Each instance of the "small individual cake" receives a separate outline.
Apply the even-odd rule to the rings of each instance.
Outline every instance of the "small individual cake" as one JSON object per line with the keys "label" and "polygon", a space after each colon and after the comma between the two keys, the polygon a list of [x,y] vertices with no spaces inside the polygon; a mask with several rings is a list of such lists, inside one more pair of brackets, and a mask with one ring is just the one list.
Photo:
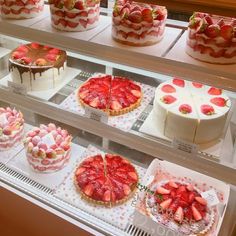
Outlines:
{"label": "small individual cake", "polygon": [[67,1],[61,0],[50,0],[51,22],[52,26],[57,29],[65,31],[85,31],[93,28],[97,26],[99,21],[100,7],[100,0],[65,0]]}
{"label": "small individual cake", "polygon": [[65,70],[66,66],[66,52],[57,48],[53,48],[48,46],[41,45],[37,43],[29,43],[31,44],[21,45],[12,51],[10,55],[9,62],[9,68],[13,82],[24,85],[28,91],[34,91],[52,89],[59,85],[63,80],[63,74]]}
{"label": "small individual cake", "polygon": [[212,226],[214,222],[214,216],[215,214],[213,210],[208,204],[206,200],[202,197],[199,190],[192,185],[188,183],[183,183],[175,181],[169,181],[164,183],[155,183],[151,188],[154,194],[148,194],[146,201],[147,209],[152,219],[181,234],[182,235],[205,235],[209,231]]}
{"label": "small individual cake", "polygon": [[79,88],[77,97],[78,96],[80,103],[84,106],[90,106],[90,107],[102,110],[106,112],[111,116],[124,114],[133,110],[139,106],[141,102],[142,94],[141,87],[134,82],[126,78],[122,77],[107,75],[98,75],[89,79]]}
{"label": "small individual cake", "polygon": [[150,45],[154,44],[158,42],[162,39],[164,35],[165,25],[167,17],[167,11],[165,7],[161,6],[139,3],[133,1],[125,0],[117,0],[114,7],[113,11],[112,22],[112,37],[117,41],[126,44],[134,46],[143,46]]}
{"label": "small individual cake", "polygon": [[44,5],[44,1],[42,0],[25,0],[27,1],[19,0],[0,0],[0,8],[1,16],[5,18],[20,19],[29,18],[33,18],[39,16],[43,11]]}
{"label": "small individual cake", "polygon": [[8,107],[6,108],[2,108],[1,106],[0,111],[0,149],[1,151],[9,149],[20,142],[23,138],[24,134],[24,121],[23,116],[21,112],[16,110],[17,109],[12,109]]}
{"label": "small individual cake", "polygon": [[210,14],[196,12],[190,19],[188,30],[187,43],[186,48],[186,52],[192,57],[199,60],[211,63],[224,64],[231,64],[236,63],[236,18],[223,17],[215,15],[208,15]]}
{"label": "small individual cake", "polygon": [[175,138],[194,143],[201,144],[213,141],[220,137],[224,128],[229,110],[230,110],[231,104],[230,100],[223,90],[198,83],[186,81],[179,78],[173,78],[172,80],[161,83],[156,90],[153,109],[153,119],[160,132],[170,139]]}
{"label": "small individual cake", "polygon": [[87,158],[76,168],[75,175],[75,184],[78,190],[86,200],[93,203],[111,206],[123,203],[131,197],[135,190],[138,180],[138,175],[135,168],[129,161],[122,157],[118,155],[106,154],[103,156],[99,154],[99,155],[92,156]]}
{"label": "small individual cake", "polygon": [[71,149],[71,141],[72,137],[68,133],[68,132],[60,127],[56,127],[56,124],[51,123],[47,125],[40,125],[40,128],[36,127],[31,130],[31,131],[27,133],[24,143],[27,159],[31,167],[37,172],[41,172],[48,173],[57,171],[63,168],[68,162],[70,157]]}

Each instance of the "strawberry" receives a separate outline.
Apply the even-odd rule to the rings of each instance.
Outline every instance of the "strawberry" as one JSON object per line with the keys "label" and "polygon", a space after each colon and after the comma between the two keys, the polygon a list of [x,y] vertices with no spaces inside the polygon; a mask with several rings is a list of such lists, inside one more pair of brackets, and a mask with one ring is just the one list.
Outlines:
{"label": "strawberry", "polygon": [[121,104],[117,101],[112,101],[111,105],[111,109],[114,110],[118,110],[122,109],[122,108]]}
{"label": "strawberry", "polygon": [[146,9],[143,9],[141,13],[142,15],[142,19],[147,22],[152,23],[153,21],[152,10],[148,8],[144,8]]}
{"label": "strawberry", "polygon": [[94,192],[94,188],[92,184],[87,184],[89,185],[86,185],[84,189],[84,193],[88,196],[92,196],[93,192]]}
{"label": "strawberry", "polygon": [[51,149],[47,149],[46,153],[46,157],[51,159],[52,158],[56,158],[56,156],[57,156],[55,151]]}
{"label": "strawberry", "polygon": [[210,102],[220,107],[223,107],[227,105],[227,100],[223,99],[225,98],[219,97],[215,97],[211,99]]}
{"label": "strawberry", "polygon": [[166,9],[164,8],[155,8],[157,9],[153,9],[153,16],[154,20],[156,20],[160,21],[164,20],[167,14]]}
{"label": "strawberry", "polygon": [[19,46],[16,50],[20,52],[27,53],[28,52],[28,48],[24,45],[20,45],[22,46]]}
{"label": "strawberry", "polygon": [[39,149],[38,153],[38,157],[43,158],[43,159],[46,158],[46,153],[44,149]]}
{"label": "strawberry", "polygon": [[65,16],[65,12],[61,10],[57,10],[57,12],[56,10],[54,14],[60,17],[64,17]]}
{"label": "strawberry", "polygon": [[192,82],[192,85],[196,88],[202,88],[203,86],[203,84],[195,82]]}
{"label": "strawberry", "polygon": [[175,102],[177,99],[174,97],[170,95],[166,95],[164,96],[160,99],[163,103],[167,104],[171,104]]}
{"label": "strawberry", "polygon": [[66,151],[68,151],[70,148],[70,144],[68,144],[68,143],[63,141],[62,143],[61,141],[60,147],[64,149]]}
{"label": "strawberry", "polygon": [[185,208],[184,211],[184,215],[190,222],[193,218],[193,214],[191,208]]}
{"label": "strawberry", "polygon": [[157,193],[162,194],[169,194],[170,192],[171,191],[162,187],[158,187],[156,191]]}
{"label": "strawberry", "polygon": [[189,203],[192,203],[195,199],[195,195],[192,191],[189,195],[188,200]]}
{"label": "strawberry", "polygon": [[222,93],[222,89],[216,88],[215,87],[211,87],[208,91],[208,94],[213,95],[221,95]]}
{"label": "strawberry", "polygon": [[4,135],[11,135],[12,131],[10,127],[9,126],[5,126],[7,127],[4,127],[2,131]]}
{"label": "strawberry", "polygon": [[128,174],[133,180],[137,181],[138,179],[138,177],[136,173],[134,172],[128,172]]}
{"label": "strawberry", "polygon": [[68,21],[67,24],[68,27],[72,28],[76,28],[77,27],[79,23],[70,21]]}
{"label": "strawberry", "polygon": [[37,146],[41,139],[39,136],[35,136],[33,137],[31,142],[32,142],[34,146]]}
{"label": "strawberry", "polygon": [[106,190],[103,196],[103,200],[106,202],[109,202],[111,199],[111,191],[110,190]]}
{"label": "strawberry", "polygon": [[220,19],[217,23],[221,28],[224,24],[225,26],[225,23],[223,19]]}
{"label": "strawberry", "polygon": [[171,85],[167,84],[167,85],[162,86],[161,90],[164,92],[168,93],[172,93],[176,92],[176,89]]}
{"label": "strawberry", "polygon": [[134,11],[130,13],[128,17],[129,20],[134,23],[140,23],[142,20],[142,13],[139,11]]}
{"label": "strawberry", "polygon": [[64,27],[66,27],[67,23],[68,22],[64,19],[59,19],[58,24],[60,24]]}
{"label": "strawberry", "polygon": [[182,223],[184,215],[183,210],[183,208],[182,207],[178,207],[174,215],[174,220],[180,223]]}
{"label": "strawberry", "polygon": [[80,19],[79,22],[85,29],[87,26],[88,21],[83,19]]}
{"label": "strawberry", "polygon": [[24,2],[20,0],[16,0],[15,3],[17,6],[25,6]]}
{"label": "strawberry", "polygon": [[130,13],[130,9],[126,7],[124,7],[120,10],[122,11],[120,13],[121,19],[128,18],[128,17]]}
{"label": "strawberry", "polygon": [[83,1],[77,1],[74,6],[74,8],[78,9],[79,10],[84,10],[84,5]]}
{"label": "strawberry", "polygon": [[59,55],[51,54],[47,54],[45,57],[48,61],[55,62],[59,57]]}
{"label": "strawberry", "polygon": [[166,199],[168,200],[164,200],[164,201],[160,203],[161,208],[163,209],[167,209],[170,205],[172,201],[172,199]]}
{"label": "strawberry", "polygon": [[201,204],[205,206],[207,205],[207,201],[203,198],[198,196],[194,198],[196,199],[195,200]]}
{"label": "strawberry", "polygon": [[25,65],[29,65],[32,61],[32,59],[28,57],[24,57],[20,58],[20,63]]}
{"label": "strawberry", "polygon": [[192,107],[190,105],[186,104],[182,104],[181,106],[180,104],[179,111],[183,114],[188,114],[192,112]]}
{"label": "strawberry", "polygon": [[200,17],[191,17],[189,23],[188,27],[191,29],[195,29],[199,27],[200,23],[202,20]]}
{"label": "strawberry", "polygon": [[185,85],[185,81],[177,77],[175,77],[175,79],[174,77],[172,81],[173,83],[174,84],[180,87],[184,87]]}
{"label": "strawberry", "polygon": [[31,48],[36,49],[37,49],[41,46],[37,43],[35,42],[33,42],[30,44]]}
{"label": "strawberry", "polygon": [[186,187],[189,192],[190,190],[190,192],[194,190],[193,186],[190,184],[189,183]]}
{"label": "strawberry", "polygon": [[215,113],[214,108],[210,105],[203,104],[205,105],[201,105],[201,112],[206,115],[211,115]]}
{"label": "strawberry", "polygon": [[77,15],[77,13],[74,13],[69,11],[64,13],[67,15],[65,16],[71,19],[75,18]]}
{"label": "strawberry", "polygon": [[14,51],[12,54],[12,58],[16,60],[17,60],[25,56],[25,53],[24,52]]}
{"label": "strawberry", "polygon": [[201,214],[200,213],[195,207],[195,206],[192,205],[191,207],[194,219],[197,221],[201,220],[202,218]]}
{"label": "strawberry", "polygon": [[123,186],[123,190],[126,196],[128,196],[130,194],[131,190],[129,186],[125,184]]}
{"label": "strawberry", "polygon": [[131,93],[136,97],[140,98],[142,94],[141,91],[137,90],[131,90]]}
{"label": "strawberry", "polygon": [[231,40],[233,37],[234,33],[233,26],[228,24],[224,24],[226,25],[221,26],[220,35],[226,40]]}
{"label": "strawberry", "polygon": [[[42,143],[41,142],[38,146],[39,148],[45,150],[45,152],[48,148],[46,144]],[[36,135],[35,137],[37,137]]]}
{"label": "strawberry", "polygon": [[211,24],[213,25],[208,26],[205,31],[205,33],[208,37],[213,38],[217,38],[215,37],[219,36],[220,32],[220,26],[216,24]]}
{"label": "strawberry", "polygon": [[76,176],[81,174],[85,172],[86,170],[86,168],[82,167],[81,167],[77,169],[75,174]]}
{"label": "strawberry", "polygon": [[42,58],[38,58],[35,62],[35,65],[39,66],[43,66],[47,65],[47,61],[46,60]]}
{"label": "strawberry", "polygon": [[169,181],[168,185],[169,183],[169,187],[170,186],[174,188],[178,188],[178,185],[173,181]]}
{"label": "strawberry", "polygon": [[82,11],[77,15],[83,17],[88,17],[88,12],[86,11]]}
{"label": "strawberry", "polygon": [[186,192],[186,187],[183,185],[182,185],[177,189],[176,193],[179,194],[183,192]]}
{"label": "strawberry", "polygon": [[208,24],[208,25],[212,25],[213,23],[213,22],[212,18],[208,15],[204,17],[204,18]]}

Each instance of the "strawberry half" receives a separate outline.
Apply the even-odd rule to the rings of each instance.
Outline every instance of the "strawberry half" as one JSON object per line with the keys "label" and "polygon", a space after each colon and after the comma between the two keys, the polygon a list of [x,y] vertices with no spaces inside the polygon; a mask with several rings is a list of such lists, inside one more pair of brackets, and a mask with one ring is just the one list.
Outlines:
{"label": "strawberry half", "polygon": [[131,12],[128,17],[129,20],[134,23],[140,23],[142,20],[142,13],[141,12],[136,10],[136,11]]}
{"label": "strawberry half", "polygon": [[192,112],[192,107],[190,105],[186,104],[182,104],[179,108],[179,111],[183,114],[188,114]]}
{"label": "strawberry half", "polygon": [[217,97],[213,98],[209,101],[215,105],[220,106],[218,107],[223,107],[227,105],[227,100],[223,99],[225,98],[220,97]]}
{"label": "strawberry half", "polygon": [[213,38],[215,38],[219,36],[220,34],[220,30],[221,30],[219,25],[215,24],[216,25],[211,25],[206,28],[205,33],[208,37]]}
{"label": "strawberry half", "polygon": [[173,84],[175,84],[177,86],[181,87],[185,87],[185,81],[182,79],[176,77],[172,80]]}
{"label": "strawberry half", "polygon": [[184,217],[183,208],[182,207],[178,207],[174,215],[174,220],[180,223],[182,223]]}
{"label": "strawberry half", "polygon": [[141,11],[143,21],[145,21],[151,23],[153,22],[152,10],[148,8],[146,8],[142,10],[142,13]]}
{"label": "strawberry half", "polygon": [[171,104],[175,102],[177,99],[171,95],[166,95],[164,96],[160,99],[163,103],[167,104]]}
{"label": "strawberry half", "polygon": [[213,106],[205,104],[203,105],[201,105],[201,112],[206,115],[211,115],[215,114],[215,110],[214,110]]}
{"label": "strawberry half", "polygon": [[232,25],[226,24],[222,26],[220,30],[220,35],[226,40],[231,40],[233,38],[234,34],[234,29]]}
{"label": "strawberry half", "polygon": [[167,84],[167,85],[162,86],[161,90],[164,92],[168,93],[172,93],[176,92],[176,89],[171,85]]}
{"label": "strawberry half", "polygon": [[202,88],[203,86],[203,84],[195,82],[192,82],[192,85],[196,88]]}
{"label": "strawberry half", "polygon": [[216,88],[215,87],[211,87],[208,91],[208,94],[213,95],[221,95],[222,93],[222,89]]}

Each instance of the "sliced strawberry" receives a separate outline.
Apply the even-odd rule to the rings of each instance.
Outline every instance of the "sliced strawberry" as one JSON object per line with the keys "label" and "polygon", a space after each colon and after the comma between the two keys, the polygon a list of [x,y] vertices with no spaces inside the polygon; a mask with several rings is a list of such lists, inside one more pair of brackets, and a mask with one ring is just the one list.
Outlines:
{"label": "sliced strawberry", "polygon": [[96,98],[91,101],[90,101],[89,105],[92,107],[97,108],[99,103],[99,99],[97,96]]}
{"label": "sliced strawberry", "polygon": [[177,189],[176,193],[179,194],[183,192],[186,192],[187,191],[185,186],[183,185],[182,185]]}
{"label": "sliced strawberry", "polygon": [[160,99],[163,103],[167,104],[171,104],[175,102],[175,101],[178,99],[170,95],[166,95],[164,96]]}
{"label": "sliced strawberry", "polygon": [[195,82],[192,82],[192,85],[196,88],[202,88],[203,86],[203,84]]}
{"label": "sliced strawberry", "polygon": [[212,25],[213,24],[213,20],[212,20],[211,16],[208,15],[204,17],[206,21],[208,24],[208,25]]}
{"label": "sliced strawberry", "polygon": [[213,95],[221,95],[222,93],[222,89],[216,88],[215,87],[211,87],[208,91],[208,94]]}
{"label": "sliced strawberry", "polygon": [[207,201],[203,198],[198,196],[194,198],[196,199],[195,200],[201,204],[206,206],[207,205]]}
{"label": "sliced strawberry", "polygon": [[127,197],[131,192],[131,190],[129,186],[125,184],[124,183],[123,188],[124,192]]}
{"label": "sliced strawberry", "polygon": [[193,213],[191,209],[192,208],[185,208],[184,211],[184,217],[188,219],[190,222],[193,218]]}
{"label": "sliced strawberry", "polygon": [[158,187],[156,192],[160,194],[169,194],[170,192],[171,191],[162,187]]}
{"label": "sliced strawberry", "polygon": [[167,85],[162,86],[161,90],[164,92],[168,93],[172,93],[176,92],[176,89],[171,85],[167,84]]}
{"label": "sliced strawberry", "polygon": [[59,19],[58,24],[60,24],[64,27],[66,27],[67,23],[68,22],[64,19]]}
{"label": "sliced strawberry", "polygon": [[160,203],[160,205],[162,209],[166,209],[169,208],[170,205],[172,201],[172,199],[168,199]]}
{"label": "sliced strawberry", "polygon": [[134,11],[130,13],[128,17],[129,20],[134,23],[140,23],[142,20],[142,13],[139,11]]}
{"label": "sliced strawberry", "polygon": [[176,86],[183,87],[185,86],[185,81],[182,79],[176,77],[172,80],[173,84],[175,84]]}
{"label": "sliced strawberry", "polygon": [[192,192],[194,189],[192,185],[190,184],[189,183],[186,187],[188,191]]}
{"label": "sliced strawberry", "polygon": [[197,221],[201,220],[202,218],[202,217],[199,211],[192,205],[191,207],[194,219]]}
{"label": "sliced strawberry", "polygon": [[87,26],[88,20],[80,19],[79,22],[85,29]]}
{"label": "sliced strawberry", "polygon": [[213,38],[215,38],[219,36],[220,34],[220,30],[221,30],[219,25],[215,24],[216,25],[211,25],[206,28],[205,33],[208,37]]}
{"label": "sliced strawberry", "polygon": [[137,176],[136,172],[128,172],[128,174],[133,180],[137,181],[138,180],[138,176]]}
{"label": "sliced strawberry", "polygon": [[131,90],[131,93],[135,96],[139,98],[140,98],[142,94],[141,91],[137,90]]}
{"label": "sliced strawberry", "polygon": [[85,186],[84,190],[83,190],[86,195],[88,196],[92,196],[93,192],[94,192],[94,188],[92,184],[87,184],[89,185]]}
{"label": "sliced strawberry", "polygon": [[85,6],[84,8],[84,5],[83,1],[79,1],[75,2],[74,8],[78,9],[79,10],[84,10]]}
{"label": "sliced strawberry", "polygon": [[189,195],[188,200],[189,203],[191,204],[195,199],[195,195],[192,191]]}
{"label": "sliced strawberry", "polygon": [[173,181],[169,181],[168,185],[169,183],[169,187],[170,186],[174,188],[178,188],[178,185]]}
{"label": "sliced strawberry", "polygon": [[64,17],[65,16],[65,12],[61,10],[57,10],[57,12],[56,10],[54,14],[60,17]]}
{"label": "sliced strawberry", "polygon": [[210,102],[220,107],[225,107],[227,104],[227,100],[223,99],[225,98],[219,97],[215,97],[211,99]]}
{"label": "sliced strawberry", "polygon": [[214,110],[213,106],[206,104],[202,105],[201,106],[201,112],[206,115],[211,115],[215,114],[215,110]]}
{"label": "sliced strawberry", "polygon": [[79,24],[80,23],[69,21],[67,21],[67,26],[71,28],[76,28]]}
{"label": "sliced strawberry", "polygon": [[152,10],[149,8],[144,8],[141,13],[142,15],[142,19],[147,22],[152,23],[153,21]]}
{"label": "sliced strawberry", "polygon": [[111,199],[111,191],[110,190],[106,190],[104,194],[103,199],[105,202],[109,202]]}
{"label": "sliced strawberry", "polygon": [[232,25],[226,24],[222,26],[221,25],[220,34],[225,40],[231,40],[233,37],[234,30]]}
{"label": "sliced strawberry", "polygon": [[174,215],[174,220],[180,223],[182,223],[184,217],[183,208],[182,207],[178,207]]}
{"label": "sliced strawberry", "polygon": [[77,15],[77,13],[69,12],[71,11],[67,11],[65,12],[66,16],[67,17],[71,19],[75,18]]}
{"label": "sliced strawberry", "polygon": [[117,101],[112,101],[111,104],[111,109],[114,110],[118,110],[122,109],[122,108],[121,104]]}
{"label": "sliced strawberry", "polygon": [[188,104],[182,104],[181,106],[180,104],[179,111],[183,114],[187,114],[192,113],[192,107]]}

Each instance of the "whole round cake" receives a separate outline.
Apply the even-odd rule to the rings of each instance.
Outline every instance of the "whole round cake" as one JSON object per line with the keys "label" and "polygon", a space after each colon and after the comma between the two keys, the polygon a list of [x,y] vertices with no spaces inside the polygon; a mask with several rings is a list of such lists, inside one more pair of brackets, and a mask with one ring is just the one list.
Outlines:
{"label": "whole round cake", "polygon": [[186,48],[186,52],[192,57],[199,60],[211,63],[224,64],[231,64],[236,63],[236,18],[223,17],[215,15],[211,15],[204,13],[196,12],[190,19],[188,30],[187,43]]}
{"label": "whole round cake", "polygon": [[0,0],[0,12],[2,17],[7,18],[17,19],[32,18],[39,16],[43,11],[44,7],[44,1],[42,0]]}
{"label": "whole round cake", "polygon": [[21,112],[16,110],[17,109],[11,109],[10,107],[4,108],[1,107],[0,110],[0,151],[6,150],[9,149],[20,142],[23,138],[24,134],[24,121],[23,116]]}
{"label": "whole round cake", "polygon": [[231,106],[230,100],[223,90],[198,83],[186,81],[178,78],[174,78],[171,80],[160,84],[156,90],[153,111],[153,119],[159,130],[162,134],[171,139],[175,138],[199,144],[209,142],[215,140],[220,137],[224,128],[227,116]]}
{"label": "whole round cake", "polygon": [[90,106],[90,107],[102,110],[113,116],[116,115],[120,115],[131,111],[139,106],[141,102],[142,94],[141,87],[134,82],[126,78],[122,77],[107,75],[97,75],[87,80],[79,89],[77,97],[78,96],[80,103],[84,106]]}
{"label": "whole round cake", "polygon": [[34,171],[48,173],[57,171],[63,168],[68,162],[70,157],[71,149],[71,141],[72,137],[68,133],[68,132],[60,127],[56,127],[56,124],[51,123],[47,125],[40,125],[39,129],[38,127],[33,128],[30,132],[28,132],[24,141],[25,151],[26,149],[26,155],[28,162]]}
{"label": "whole round cake", "polygon": [[151,185],[151,190],[153,190],[154,194],[149,194],[146,198],[146,202],[147,210],[152,219],[157,222],[164,225],[172,230],[177,232],[183,235],[190,235],[194,236],[201,235],[205,235],[211,228],[214,222],[215,214],[214,210],[210,207],[205,199],[201,195],[199,190],[192,185],[188,183],[184,183],[176,181],[165,181],[167,182],[157,183]]}
{"label": "whole round cake", "polygon": [[65,0],[67,1],[61,0],[50,0],[49,3],[50,3],[51,21],[52,26],[57,29],[65,31],[85,31],[93,28],[97,26],[99,21],[100,7],[100,0]]}
{"label": "whole round cake", "polygon": [[12,51],[10,55],[9,62],[9,68],[13,82],[20,84],[22,84],[30,91],[45,90],[54,88],[58,85],[63,81],[63,73],[66,67],[66,53],[65,51],[47,46],[41,45],[37,43],[29,43],[31,44],[21,45]]}
{"label": "whole round cake", "polygon": [[113,11],[112,22],[112,36],[116,41],[133,46],[143,46],[150,45],[154,44],[158,42],[162,39],[164,35],[165,25],[167,17],[167,11],[165,7],[161,6],[139,3],[133,1],[127,0],[117,0],[114,7]]}
{"label": "whole round cake", "polygon": [[111,206],[123,203],[131,197],[135,190],[138,180],[138,175],[136,171],[134,166],[127,160],[119,155],[105,154],[105,156],[99,155],[89,157],[84,160],[77,168],[75,172],[75,184],[78,190],[87,201],[97,204],[107,205]]}

